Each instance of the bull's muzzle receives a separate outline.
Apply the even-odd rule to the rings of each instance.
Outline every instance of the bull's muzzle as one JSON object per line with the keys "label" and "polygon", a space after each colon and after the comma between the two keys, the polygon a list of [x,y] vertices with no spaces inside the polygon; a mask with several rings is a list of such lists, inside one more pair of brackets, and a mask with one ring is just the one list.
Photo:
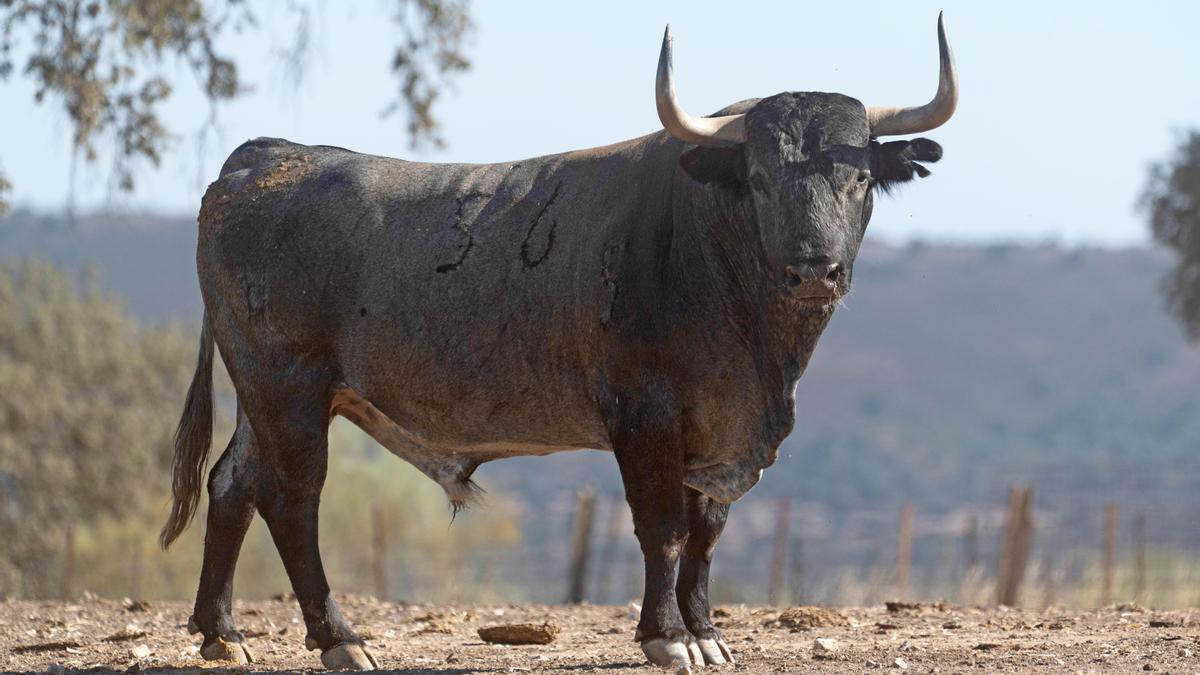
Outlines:
{"label": "bull's muzzle", "polygon": [[845,278],[845,267],[839,263],[822,260],[799,262],[785,267],[787,292],[794,298],[819,300],[830,299],[839,295],[841,285]]}

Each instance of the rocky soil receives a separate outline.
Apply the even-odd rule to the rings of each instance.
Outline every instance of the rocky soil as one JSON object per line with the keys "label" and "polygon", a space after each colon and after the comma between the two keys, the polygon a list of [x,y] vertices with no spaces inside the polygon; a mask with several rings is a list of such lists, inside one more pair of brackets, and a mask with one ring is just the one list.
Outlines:
{"label": "rocky soil", "polygon": [[[861,673],[867,671],[938,673],[1044,672],[1049,673],[1200,673],[1200,611],[1154,611],[1128,604],[1096,611],[983,609],[930,603],[847,609],[719,607],[714,614],[739,663],[703,670],[743,673]],[[342,610],[356,624],[382,668],[413,673],[524,672],[533,673],[605,673],[650,672],[632,638],[637,607],[508,605],[496,606],[453,606],[387,603],[360,597],[343,598]],[[228,663],[205,662],[198,655],[199,639],[185,631],[190,605],[180,602],[146,603],[89,598],[78,602],[0,602],[0,671],[37,672],[84,669],[132,672],[230,668]],[[257,672],[321,669],[317,653],[304,651],[304,627],[294,600],[281,598],[275,601],[237,603],[236,616],[257,661],[244,669]],[[549,624],[558,630],[549,644],[500,645],[479,638],[479,628],[516,623]]]}

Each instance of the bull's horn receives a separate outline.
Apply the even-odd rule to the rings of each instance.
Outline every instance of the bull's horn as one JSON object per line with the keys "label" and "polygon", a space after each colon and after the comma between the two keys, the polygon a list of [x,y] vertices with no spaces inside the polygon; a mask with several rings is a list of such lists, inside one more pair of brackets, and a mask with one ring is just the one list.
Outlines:
{"label": "bull's horn", "polygon": [[873,135],[879,136],[913,134],[933,129],[947,122],[955,112],[958,99],[958,87],[956,69],[952,50],[948,42],[943,16],[939,13],[938,32],[940,59],[940,73],[938,90],[932,101],[922,106],[905,108],[872,106],[867,108],[868,123]]}
{"label": "bull's horn", "polygon": [[668,24],[664,34],[656,78],[656,105],[659,117],[665,129],[675,138],[698,145],[727,145],[745,142],[744,114],[698,118],[690,116],[679,107],[676,101],[672,70],[672,35]]}

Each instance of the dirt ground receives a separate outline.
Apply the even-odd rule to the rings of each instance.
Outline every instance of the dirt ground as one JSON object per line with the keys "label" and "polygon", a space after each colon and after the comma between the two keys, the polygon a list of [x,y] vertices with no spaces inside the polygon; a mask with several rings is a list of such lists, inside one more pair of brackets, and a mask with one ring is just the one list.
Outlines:
{"label": "dirt ground", "polygon": [[[705,672],[770,673],[859,673],[876,669],[925,673],[1035,672],[1058,673],[1200,673],[1200,611],[1152,611],[1128,604],[1098,611],[982,609],[939,604],[841,609],[799,608],[788,610],[734,606],[717,608],[716,617],[739,663],[734,666],[705,667]],[[356,624],[383,669],[415,673],[523,672],[536,673],[651,672],[633,639],[635,608],[611,606],[441,606],[386,603],[359,597],[343,598],[342,610]],[[137,603],[92,599],[77,602],[0,602],[0,671],[44,672],[52,666],[133,672],[228,668],[228,664],[204,662],[198,655],[199,638],[187,634],[188,603]],[[304,628],[295,602],[284,600],[237,603],[236,616],[256,658],[249,671],[311,670],[321,668],[317,654],[303,650]],[[480,627],[519,622],[552,623],[560,628],[556,641],[546,645],[507,646],[484,643],[476,633]]]}

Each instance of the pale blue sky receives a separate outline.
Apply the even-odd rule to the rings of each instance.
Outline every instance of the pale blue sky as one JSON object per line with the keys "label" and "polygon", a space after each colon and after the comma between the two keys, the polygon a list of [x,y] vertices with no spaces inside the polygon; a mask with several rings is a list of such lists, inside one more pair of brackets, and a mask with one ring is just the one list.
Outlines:
{"label": "pale blue sky", "polygon": [[[1195,42],[1200,2],[1131,3],[740,2],[475,2],[474,67],[437,107],[450,147],[418,158],[434,161],[502,161],[614,142],[658,129],[653,103],[654,68],[664,23],[673,24],[676,74],[681,103],[693,114],[706,113],[736,100],[792,90],[840,91],[872,104],[916,104],[928,100],[937,84],[935,18],[943,7],[957,57],[962,91],[958,115],[946,126],[927,134],[946,147],[933,175],[878,205],[870,236],[893,241],[1057,240],[1070,244],[1114,245],[1147,241],[1143,217],[1133,209],[1149,163],[1170,151],[1179,130],[1200,125],[1200,52]],[[208,114],[186,71],[177,72],[177,94],[165,110],[165,120],[181,137],[160,168],[144,170],[135,194],[114,197],[108,187],[107,159],[79,171],[82,208],[110,207],[192,214],[226,154],[244,139],[264,135],[410,158],[401,120],[379,118],[395,87],[387,68],[395,37],[385,1],[311,2],[315,5],[314,47],[305,81],[293,88],[274,52],[290,42],[284,29],[255,33],[227,42],[256,92],[220,109],[221,139],[200,153],[192,135]],[[34,106],[29,84],[17,78],[0,88],[4,123],[0,136],[0,163],[14,185],[14,203],[56,209],[67,194],[70,127],[56,105]],[[279,5],[265,2],[264,27],[283,18]]]}

